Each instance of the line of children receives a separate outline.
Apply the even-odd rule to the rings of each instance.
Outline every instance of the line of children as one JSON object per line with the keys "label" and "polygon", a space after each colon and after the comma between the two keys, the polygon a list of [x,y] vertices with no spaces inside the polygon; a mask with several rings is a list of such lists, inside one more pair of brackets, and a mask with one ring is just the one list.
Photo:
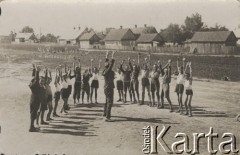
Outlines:
{"label": "line of children", "polygon": [[[33,65],[33,70],[32,74],[33,78],[29,86],[32,92],[30,104],[31,122],[29,131],[33,132],[39,130],[34,125],[35,121],[38,126],[40,118],[40,125],[48,125],[47,121],[52,121],[51,115],[54,117],[60,117],[57,113],[58,101],[59,103],[61,97],[63,101],[63,105],[60,112],[67,115],[69,108],[68,100],[72,92],[72,84],[71,79],[75,77],[73,96],[74,104],[79,103],[80,95],[82,95],[82,103],[84,103],[84,95],[87,94],[87,101],[93,103],[92,97],[95,92],[95,103],[98,103],[97,99],[99,84],[99,73],[101,61],[100,60],[98,68],[93,66],[93,59],[91,59],[91,68],[86,69],[81,76],[81,66],[80,59],[78,59],[79,66],[78,64],[77,68],[73,62],[73,69],[74,75],[71,75],[71,68],[65,64],[64,68],[65,72],[63,76],[61,64],[56,69],[56,74],[54,84],[55,88],[54,97],[54,108],[52,104],[53,98],[52,90],[50,85],[52,80],[52,74],[46,67],[44,71],[44,76],[39,76],[40,66]],[[109,121],[111,114],[107,108],[111,111],[113,90],[114,86],[111,82],[115,77],[119,98],[117,101],[127,102],[127,91],[129,92],[130,100],[133,104],[137,102],[141,105],[144,104],[145,98],[145,91],[147,90],[148,97],[150,102],[149,106],[155,106],[155,94],[157,97],[157,108],[164,108],[164,97],[169,102],[170,112],[173,112],[172,104],[169,93],[170,93],[171,73],[171,59],[163,68],[159,59],[151,68],[151,55],[149,55],[149,61],[146,57],[141,70],[140,63],[140,54],[138,54],[137,63],[129,58],[128,59],[128,64],[123,70],[124,59],[121,63],[116,73],[112,72],[114,61],[113,56],[115,52],[114,51],[112,56],[113,62],[110,63],[108,57],[108,51],[106,55],[105,67],[103,74],[105,81],[105,90],[106,100],[105,111],[106,119]],[[178,96],[179,110],[180,114],[183,114],[183,104],[182,99],[185,86],[186,98],[184,104],[186,110],[185,115],[192,116],[192,112],[191,103],[193,94],[192,85],[192,71],[191,62],[188,62],[184,68],[185,59],[183,59],[183,65],[179,67],[179,60],[177,60],[177,66],[178,70],[177,83],[175,90]],[[138,78],[141,73],[142,97],[142,101],[140,104],[139,86],[139,82]],[[46,110],[48,110],[46,122],[44,120],[44,115]],[[190,72],[186,74],[186,72],[189,67]],[[88,83],[92,77],[91,85]]]}

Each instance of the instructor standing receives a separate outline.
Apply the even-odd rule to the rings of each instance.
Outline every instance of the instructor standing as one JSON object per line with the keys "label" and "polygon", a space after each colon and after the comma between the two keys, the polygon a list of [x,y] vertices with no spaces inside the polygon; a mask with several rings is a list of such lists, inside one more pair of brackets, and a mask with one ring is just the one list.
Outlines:
{"label": "instructor standing", "polygon": [[114,78],[115,74],[113,70],[112,70],[115,60],[113,59],[114,57],[115,51],[112,52],[112,58],[111,62],[108,58],[108,54],[109,56],[108,50],[106,54],[105,68],[102,74],[104,78],[104,91],[106,98],[106,102],[104,108],[104,112],[103,116],[107,117],[106,118],[105,121],[107,122],[111,122],[112,120],[110,119],[111,115],[111,109],[113,104],[114,88]]}

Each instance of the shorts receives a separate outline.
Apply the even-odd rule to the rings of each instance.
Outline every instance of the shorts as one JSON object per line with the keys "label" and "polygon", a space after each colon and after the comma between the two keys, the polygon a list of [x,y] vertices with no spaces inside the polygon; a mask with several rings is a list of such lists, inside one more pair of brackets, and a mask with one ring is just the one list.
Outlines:
{"label": "shorts", "polygon": [[184,85],[182,84],[176,84],[175,91],[175,92],[179,94],[183,94],[184,90]]}
{"label": "shorts", "polygon": [[152,92],[159,91],[160,87],[160,83],[159,80],[151,80],[151,90]]}
{"label": "shorts", "polygon": [[130,85],[130,90],[139,90],[139,81],[137,80],[131,80]]}
{"label": "shorts", "polygon": [[54,96],[55,101],[59,101],[60,99],[61,92],[60,94],[60,92],[56,92],[55,91]]}
{"label": "shorts", "polygon": [[117,83],[117,90],[123,90],[123,81],[121,80],[117,80],[116,85]]}
{"label": "shorts", "polygon": [[148,78],[142,78],[142,86],[145,87],[150,86],[150,83]]}
{"label": "shorts", "polygon": [[69,96],[68,89],[62,89],[61,91],[61,95],[62,99],[70,97]]}
{"label": "shorts", "polygon": [[123,83],[123,87],[124,91],[127,91],[127,89],[130,89],[130,82],[128,81],[124,81]]}
{"label": "shorts", "polygon": [[48,102],[47,104],[46,100],[42,102],[41,101],[40,107],[40,111],[48,110]]}
{"label": "shorts", "polygon": [[186,95],[193,95],[193,90],[191,89],[187,89],[186,91]]}
{"label": "shorts", "polygon": [[92,88],[99,88],[99,81],[97,80],[92,80],[91,85]]}
{"label": "shorts", "polygon": [[161,85],[163,86],[163,91],[165,98],[169,98],[169,93],[170,89],[169,84],[165,84]]}
{"label": "shorts", "polygon": [[67,92],[69,96],[67,97],[69,97],[72,91],[72,85],[68,85]]}
{"label": "shorts", "polygon": [[82,91],[84,91],[88,93],[89,91],[90,93],[90,87],[88,83],[84,83],[86,84],[82,84],[81,87]]}
{"label": "shorts", "polygon": [[52,102],[52,98],[53,100],[52,95],[48,95],[47,98],[46,102],[47,101],[48,102]]}

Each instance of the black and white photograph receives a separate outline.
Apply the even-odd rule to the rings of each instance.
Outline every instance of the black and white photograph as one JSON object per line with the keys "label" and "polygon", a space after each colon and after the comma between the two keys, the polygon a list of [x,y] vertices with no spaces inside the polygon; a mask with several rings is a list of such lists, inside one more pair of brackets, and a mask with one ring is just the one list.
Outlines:
{"label": "black and white photograph", "polygon": [[195,155],[240,155],[240,0],[67,0],[0,0],[0,155],[136,155],[153,154],[166,155],[170,154]]}

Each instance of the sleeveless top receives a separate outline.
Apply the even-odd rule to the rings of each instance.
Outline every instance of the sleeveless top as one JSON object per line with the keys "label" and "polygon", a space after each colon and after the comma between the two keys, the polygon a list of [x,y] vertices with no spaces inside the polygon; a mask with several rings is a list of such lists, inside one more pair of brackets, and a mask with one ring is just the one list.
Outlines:
{"label": "sleeveless top", "polygon": [[185,83],[185,89],[188,90],[192,90],[192,85],[190,84],[190,80],[186,80]]}
{"label": "sleeveless top", "polygon": [[177,77],[177,84],[184,84],[184,75],[183,74],[179,74]]}

